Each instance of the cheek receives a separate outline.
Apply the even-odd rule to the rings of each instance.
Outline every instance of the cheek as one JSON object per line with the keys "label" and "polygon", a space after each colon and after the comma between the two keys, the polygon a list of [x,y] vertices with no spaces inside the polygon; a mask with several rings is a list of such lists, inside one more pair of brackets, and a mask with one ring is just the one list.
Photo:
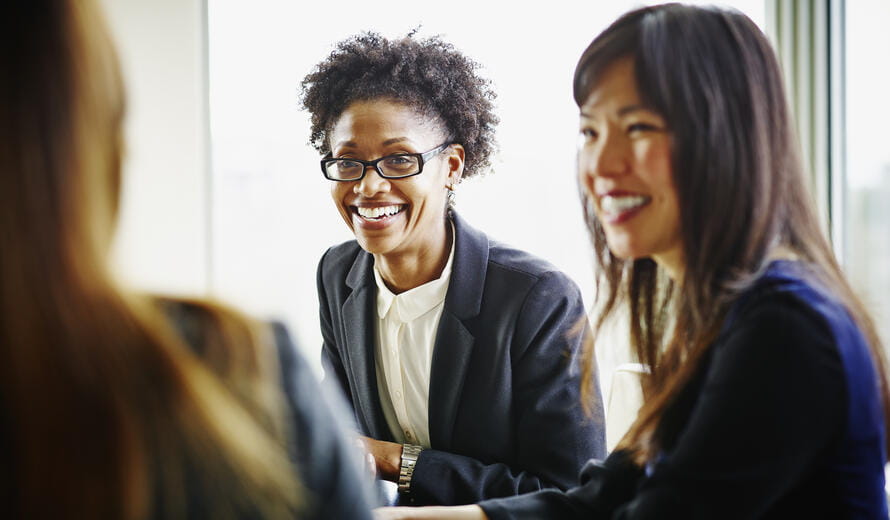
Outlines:
{"label": "cheek", "polygon": [[330,193],[332,200],[341,212],[347,211],[343,205],[345,204],[345,198],[351,187],[346,183],[338,183],[332,182],[332,185],[330,189]]}
{"label": "cheek", "polygon": [[343,197],[343,193],[344,183],[330,181],[331,185],[330,188],[330,192],[332,199],[336,202],[341,202]]}
{"label": "cheek", "polygon": [[400,186],[400,190],[403,196],[414,205],[422,204],[427,212],[435,206],[444,205],[445,193],[445,186],[448,180],[447,176],[438,171],[428,173],[436,173],[425,178],[421,177],[427,173],[425,170],[421,175],[409,179],[414,181]]}
{"label": "cheek", "polygon": [[661,170],[670,170],[670,149],[666,138],[660,138],[647,141],[641,148],[641,156],[647,165],[654,169]]}
{"label": "cheek", "polygon": [[665,224],[670,230],[670,234],[673,238],[679,235],[680,221],[680,208],[678,196],[674,181],[669,147],[666,143],[662,146],[653,146],[647,155],[646,171],[650,173],[649,181],[657,193],[657,197],[661,200],[662,214]]}
{"label": "cheek", "polygon": [[640,170],[646,172],[647,177],[650,184],[659,191],[661,196],[666,199],[675,200],[676,196],[673,181],[670,151],[669,147],[666,141],[664,142],[656,142],[650,143],[640,151],[639,158]]}

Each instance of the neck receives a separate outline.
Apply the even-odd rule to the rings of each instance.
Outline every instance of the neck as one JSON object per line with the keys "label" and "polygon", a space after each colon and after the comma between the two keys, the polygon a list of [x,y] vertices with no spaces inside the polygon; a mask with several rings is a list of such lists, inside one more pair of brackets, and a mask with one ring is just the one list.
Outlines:
{"label": "neck", "polygon": [[375,255],[375,265],[388,288],[395,294],[404,292],[439,278],[447,263],[453,241],[451,225],[446,219],[444,226],[437,228],[437,232],[427,240],[424,246],[414,251],[389,255]]}
{"label": "neck", "polygon": [[776,260],[791,260],[795,261],[800,260],[800,256],[798,255],[796,251],[786,245],[780,244],[772,249],[768,257],[769,261]]}

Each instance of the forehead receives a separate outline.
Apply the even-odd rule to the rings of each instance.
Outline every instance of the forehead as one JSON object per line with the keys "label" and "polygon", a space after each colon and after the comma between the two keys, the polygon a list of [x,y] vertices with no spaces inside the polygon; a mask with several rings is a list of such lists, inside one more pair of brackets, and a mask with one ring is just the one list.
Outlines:
{"label": "forehead", "polygon": [[331,130],[331,142],[335,144],[340,140],[377,139],[384,140],[394,137],[406,137],[423,141],[424,137],[441,133],[435,122],[410,105],[394,101],[382,99],[357,101],[348,105],[336,120]]}
{"label": "forehead", "polygon": [[612,113],[622,107],[642,104],[637,89],[633,61],[630,57],[619,59],[603,69],[603,72],[585,101],[581,106],[582,115],[595,115],[602,112]]}

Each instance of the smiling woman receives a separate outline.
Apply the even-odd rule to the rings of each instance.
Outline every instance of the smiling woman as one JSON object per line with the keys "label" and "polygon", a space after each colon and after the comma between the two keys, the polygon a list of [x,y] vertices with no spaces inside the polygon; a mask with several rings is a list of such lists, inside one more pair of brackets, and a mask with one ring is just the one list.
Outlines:
{"label": "smiling woman", "polygon": [[633,71],[634,63],[630,58],[624,58],[611,65],[600,85],[580,108],[581,130],[583,141],[579,151],[579,171],[599,171],[598,176],[582,176],[581,182],[591,197],[598,218],[602,225],[611,250],[617,257],[627,259],[646,257],[660,258],[674,272],[680,272],[682,263],[682,246],[679,223],[679,204],[671,173],[670,138],[666,122],[654,109],[643,105],[637,92]]}
{"label": "smiling woman", "polygon": [[312,114],[312,141],[322,155],[321,170],[331,182],[331,198],[356,239],[328,249],[318,267],[318,287],[326,376],[336,380],[350,398],[364,442],[382,479],[397,482],[402,504],[464,504],[548,487],[567,488],[586,459],[603,456],[604,434],[598,393],[587,403],[596,411],[592,421],[583,418],[579,392],[577,357],[586,329],[584,305],[576,285],[544,260],[494,242],[460,218],[453,209],[454,193],[461,179],[486,169],[494,140],[493,92],[475,72],[476,64],[439,39],[417,40],[411,37],[390,41],[370,33],[347,39],[303,81],[303,105]]}
{"label": "smiling woman", "polygon": [[[350,105],[338,119],[330,134],[332,158],[323,160],[328,179],[339,181],[331,184],[331,192],[334,202],[363,250],[379,256],[381,262],[377,267],[392,290],[404,291],[438,278],[444,265],[439,260],[447,258],[446,247],[451,242],[450,231],[443,223],[448,194],[460,180],[464,161],[464,150],[461,144],[435,144],[447,140],[442,129],[426,123],[426,119],[413,108],[400,103],[378,100],[356,102]],[[330,176],[332,165],[337,168],[338,178]],[[375,161],[362,161],[359,157],[380,157]],[[353,173],[351,178],[342,178],[348,171]]]}
{"label": "smiling woman", "polygon": [[769,42],[752,21],[735,10],[667,4],[627,12],[593,40],[579,59],[574,78],[574,98],[581,112],[582,145],[578,151],[580,181],[598,265],[598,325],[622,306],[629,317],[629,333],[636,356],[648,375],[641,385],[643,404],[631,427],[604,461],[590,461],[580,473],[579,485],[566,492],[547,490],[455,508],[381,510],[377,518],[398,519],[618,519],[622,520],[732,518],[888,518],[884,471],[890,403],[886,363],[872,320],[845,280],[822,233],[806,185],[778,62]]}

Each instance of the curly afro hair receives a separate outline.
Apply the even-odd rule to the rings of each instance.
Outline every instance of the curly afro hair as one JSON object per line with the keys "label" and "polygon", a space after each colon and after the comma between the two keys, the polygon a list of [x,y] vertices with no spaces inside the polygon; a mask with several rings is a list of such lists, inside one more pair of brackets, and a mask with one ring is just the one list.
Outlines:
{"label": "curly afro hair", "polygon": [[408,105],[439,123],[452,142],[462,144],[465,150],[464,177],[470,177],[490,167],[490,157],[495,147],[494,129],[499,120],[493,113],[495,93],[490,88],[490,82],[476,75],[479,65],[437,37],[419,40],[410,36],[391,41],[375,33],[367,32],[349,38],[338,43],[328,58],[320,63],[302,81],[301,98],[303,107],[311,114],[311,143],[321,154],[330,152],[328,134],[338,118],[352,102],[379,99],[391,99]]}

